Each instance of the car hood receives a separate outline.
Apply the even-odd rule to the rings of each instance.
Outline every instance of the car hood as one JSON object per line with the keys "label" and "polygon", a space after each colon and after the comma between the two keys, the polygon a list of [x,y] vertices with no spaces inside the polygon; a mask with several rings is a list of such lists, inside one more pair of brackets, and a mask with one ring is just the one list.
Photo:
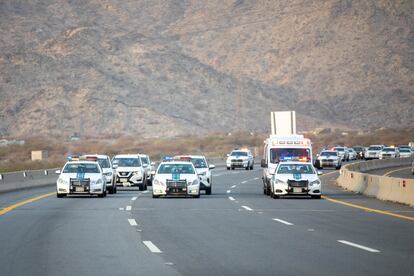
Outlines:
{"label": "car hood", "polygon": [[[191,182],[199,178],[197,176],[196,174],[179,174],[179,179],[182,180],[186,180],[187,182]],[[160,182],[166,183],[167,180],[171,180],[173,179],[172,174],[157,174],[154,179],[155,180],[162,181]]]}
{"label": "car hood", "polygon": [[58,177],[67,181],[68,181],[71,179],[89,179],[94,182],[101,178],[102,177],[101,174],[97,173],[88,173],[84,174],[72,173],[63,173]]}
{"label": "car hood", "polygon": [[286,182],[289,180],[298,181],[303,180],[307,180],[310,182],[312,182],[319,179],[319,177],[315,174],[296,174],[298,175],[290,174],[277,174],[279,175],[275,175],[275,179],[278,179],[283,181]]}
{"label": "car hood", "polygon": [[132,172],[141,171],[144,169],[141,167],[117,167],[116,171],[119,172]]}
{"label": "car hood", "polygon": [[196,168],[196,170],[197,174],[206,173],[210,170],[207,168]]}
{"label": "car hood", "polygon": [[227,158],[231,160],[234,159],[238,159],[247,160],[248,158],[248,156],[230,156]]}

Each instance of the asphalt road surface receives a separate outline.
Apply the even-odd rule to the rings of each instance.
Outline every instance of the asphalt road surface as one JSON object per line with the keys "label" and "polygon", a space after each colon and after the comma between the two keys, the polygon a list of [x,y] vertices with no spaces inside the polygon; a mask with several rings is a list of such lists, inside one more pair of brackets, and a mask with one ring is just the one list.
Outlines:
{"label": "asphalt road surface", "polygon": [[414,179],[414,176],[412,172],[412,167],[408,165],[404,165],[406,166],[401,166],[389,168],[380,169],[372,170],[365,172],[367,173],[375,175],[387,176],[392,177],[410,179]]}
{"label": "asphalt road surface", "polygon": [[257,167],[252,171],[238,170],[230,172],[221,167],[214,170],[212,196],[202,195],[200,199],[184,198],[167,198],[153,199],[150,192],[140,192],[134,189],[121,191],[106,198],[73,197],[58,199],[53,194],[13,209],[3,209],[23,201],[53,192],[55,188],[50,187],[0,194],[0,245],[0,259],[1,275],[301,275],[414,275],[414,208],[381,201],[341,190],[333,184],[338,174],[334,170],[322,176],[324,199],[293,198],[273,199],[262,194],[261,170]]}

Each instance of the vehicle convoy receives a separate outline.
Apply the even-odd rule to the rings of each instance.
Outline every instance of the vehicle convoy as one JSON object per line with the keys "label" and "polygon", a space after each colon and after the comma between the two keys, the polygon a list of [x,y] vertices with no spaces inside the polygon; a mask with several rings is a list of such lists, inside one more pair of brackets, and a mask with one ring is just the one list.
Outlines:
{"label": "vehicle convoy", "polygon": [[161,196],[166,196],[170,195],[179,196],[190,196],[196,198],[200,198],[200,183],[198,175],[196,170],[192,162],[180,160],[173,160],[171,161],[164,161],[159,165],[153,180],[152,195],[153,198],[157,198]]}
{"label": "vehicle convoy", "polygon": [[349,161],[349,154],[346,148],[347,147],[337,146],[335,147],[333,147],[332,150],[337,151],[339,156],[340,157],[342,161]]}
{"label": "vehicle convoy", "polygon": [[413,156],[413,151],[409,148],[401,148],[399,151],[401,159],[402,158],[409,158]]}
{"label": "vehicle convoy", "polygon": [[254,158],[249,149],[236,149],[231,152],[231,153],[227,155],[226,165],[228,170],[232,169],[233,170],[236,168],[243,168],[247,170],[253,170],[254,166]]}
{"label": "vehicle convoy", "polygon": [[379,159],[381,150],[385,147],[382,145],[370,145],[366,151],[365,154],[365,160],[375,159]]}
{"label": "vehicle convoy", "polygon": [[270,196],[273,198],[278,198],[285,195],[292,195],[296,196],[303,195],[311,196],[312,198],[321,199],[321,182],[318,176],[318,173],[310,162],[302,162],[288,161],[286,162],[280,162],[277,166],[271,181],[271,187]]}
{"label": "vehicle convoy", "polygon": [[380,151],[379,155],[379,159],[396,158],[398,158],[400,156],[399,153],[398,148],[392,147],[385,147]]}
{"label": "vehicle convoy", "polygon": [[96,195],[99,197],[106,197],[106,183],[107,181],[103,172],[98,162],[92,161],[81,161],[70,161],[65,164],[62,170],[55,171],[59,176],[56,186],[57,197],[60,198],[68,195],[77,194]]}
{"label": "vehicle convoy", "polygon": [[354,146],[352,147],[357,154],[357,159],[364,159],[365,152],[365,148],[361,146]]}
{"label": "vehicle convoy", "polygon": [[109,194],[113,194],[117,192],[117,187],[114,180],[115,176],[111,161],[109,157],[110,156],[105,155],[91,154],[80,156],[86,160],[94,161],[98,162],[105,176],[106,180],[106,187],[107,191]]}
{"label": "vehicle convoy", "polygon": [[322,169],[328,167],[332,167],[338,170],[340,169],[342,165],[342,161],[337,151],[323,150],[317,156],[317,158],[315,162],[315,167],[319,169]]}
{"label": "vehicle convoy", "polygon": [[125,154],[123,155],[117,155],[113,157],[112,161],[113,167],[116,173],[115,178],[115,182],[117,186],[131,187],[132,186],[138,186],[141,191],[147,189],[147,179],[146,172],[142,164],[141,157],[137,154]]}
{"label": "vehicle convoy", "polygon": [[211,170],[215,168],[215,165],[209,164],[205,156],[199,155],[188,155],[186,156],[177,156],[173,158],[176,160],[184,160],[191,161],[193,164],[199,177],[200,181],[200,190],[204,190],[207,195],[211,195],[212,191],[212,182],[213,184]]}
{"label": "vehicle convoy", "polygon": [[152,181],[155,173],[155,163],[153,162],[151,162],[149,155],[143,154],[138,155],[140,156],[145,173],[147,177],[147,186],[151,186],[152,185]]}
{"label": "vehicle convoy", "polygon": [[348,160],[356,160],[358,156],[357,152],[352,148],[346,148],[346,150],[348,154]]}

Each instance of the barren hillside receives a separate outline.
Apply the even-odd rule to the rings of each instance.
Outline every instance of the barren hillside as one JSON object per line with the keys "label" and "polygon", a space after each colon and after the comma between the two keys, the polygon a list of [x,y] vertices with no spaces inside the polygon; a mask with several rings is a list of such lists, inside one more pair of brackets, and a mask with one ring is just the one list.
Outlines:
{"label": "barren hillside", "polygon": [[70,134],[74,132],[92,136],[128,134],[152,136],[207,133],[213,131],[268,131],[268,111],[294,109],[299,112],[299,128],[307,129],[319,126],[377,127],[414,126],[412,115],[414,100],[414,1],[351,1],[323,0],[265,1],[221,0],[201,1],[161,0],[155,1],[42,0],[30,1],[0,0],[0,135],[17,136]]}

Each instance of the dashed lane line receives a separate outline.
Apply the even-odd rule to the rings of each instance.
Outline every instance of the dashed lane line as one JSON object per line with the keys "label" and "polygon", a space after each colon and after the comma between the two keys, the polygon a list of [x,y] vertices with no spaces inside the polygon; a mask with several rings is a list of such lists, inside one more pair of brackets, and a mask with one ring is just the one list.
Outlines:
{"label": "dashed lane line", "polygon": [[381,252],[379,250],[368,247],[351,242],[344,240],[336,240],[340,243],[357,248],[373,253],[377,253]]}
{"label": "dashed lane line", "polygon": [[134,197],[130,200],[134,201],[138,198],[136,197]]}
{"label": "dashed lane line", "polygon": [[231,188],[234,188],[238,185],[232,185]]}
{"label": "dashed lane line", "polygon": [[52,192],[52,193],[45,194],[20,202],[17,203],[4,208],[0,210],[0,215],[3,215],[19,207],[33,202],[50,196],[52,195],[56,195],[56,192]]}
{"label": "dashed lane line", "polygon": [[135,219],[128,219],[129,224],[132,226],[137,226],[138,225]]}
{"label": "dashed lane line", "polygon": [[283,224],[291,226],[295,224],[288,222],[287,221],[276,218],[274,218],[271,220],[277,221]]}
{"label": "dashed lane line", "polygon": [[227,190],[226,193],[230,194],[231,192],[231,190]]}
{"label": "dashed lane line", "polygon": [[229,197],[228,196],[229,200],[233,201],[236,200],[232,197]]}
{"label": "dashed lane line", "polygon": [[143,244],[153,253],[162,253],[162,251],[154,244],[150,241],[143,241]]}
{"label": "dashed lane line", "polygon": [[131,208],[131,206],[126,206],[125,210],[127,211],[131,211],[132,206]]}
{"label": "dashed lane line", "polygon": [[248,182],[247,181],[243,181],[240,183],[244,184]]}
{"label": "dashed lane line", "polygon": [[241,207],[248,211],[252,211],[254,210],[247,206],[243,206]]}

